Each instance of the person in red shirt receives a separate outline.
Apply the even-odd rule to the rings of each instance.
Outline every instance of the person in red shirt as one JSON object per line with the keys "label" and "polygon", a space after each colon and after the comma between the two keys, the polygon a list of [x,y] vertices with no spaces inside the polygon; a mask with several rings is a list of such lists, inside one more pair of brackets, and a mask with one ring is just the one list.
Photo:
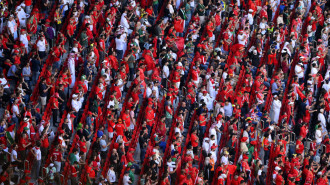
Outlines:
{"label": "person in red shirt", "polygon": [[76,24],[74,18],[72,18],[71,17],[70,22],[67,27],[67,36],[69,43],[69,45],[70,51],[73,46],[74,33],[75,33],[77,22]]}
{"label": "person in red shirt", "polygon": [[149,100],[148,105],[146,109],[146,119],[148,131],[149,135],[150,135],[152,128],[152,127],[154,123],[154,118],[155,118],[154,114],[154,110],[152,109],[153,103],[154,102],[150,101]]}
{"label": "person in red shirt", "polygon": [[58,127],[58,122],[57,118],[58,116],[59,104],[58,100],[59,96],[59,93],[55,93],[50,99],[50,103],[53,114],[53,122],[52,120],[54,127]]}
{"label": "person in red shirt", "polygon": [[61,169],[61,162],[66,160],[63,159],[62,153],[60,149],[61,148],[61,144],[58,144],[56,147],[56,148],[53,152],[50,158],[50,159],[54,164],[56,168],[56,173],[59,173]]}
{"label": "person in red shirt", "polygon": [[124,131],[126,130],[126,126],[123,124],[121,119],[118,119],[118,123],[115,125],[115,129],[117,136],[124,136]]}
{"label": "person in red shirt", "polygon": [[194,130],[193,131],[191,135],[191,145],[193,146],[193,150],[194,154],[197,154],[198,153],[198,149],[199,139],[197,135],[197,131],[196,129]]}
{"label": "person in red shirt", "polygon": [[303,137],[299,136],[298,140],[296,142],[296,153],[298,154],[302,154],[304,150],[304,145],[302,141]]}
{"label": "person in red shirt", "polygon": [[17,150],[20,156],[20,157],[22,160],[23,161],[25,160],[27,156],[26,155],[27,148],[31,145],[31,142],[29,142],[28,138],[26,133],[23,133],[18,145],[18,149]]}
{"label": "person in red shirt", "polygon": [[121,117],[122,121],[125,123],[126,129],[127,127],[129,131],[130,129],[129,130],[130,126],[131,123],[130,122],[129,109],[127,109],[122,113]]}
{"label": "person in red shirt", "polygon": [[71,164],[71,170],[70,168],[71,172],[71,184],[78,184],[78,177],[79,171],[77,170],[78,168],[78,163],[76,160],[73,164],[72,166]]}
{"label": "person in red shirt", "polygon": [[91,159],[88,163],[88,166],[86,168],[87,177],[87,181],[86,183],[87,185],[91,185],[94,184],[95,179],[95,175],[96,175],[94,170],[93,169],[93,162]]}
{"label": "person in red shirt", "polygon": [[279,170],[278,175],[277,173],[275,181],[276,185],[284,185],[284,181],[285,182],[282,175],[283,175],[283,171],[281,170]]}

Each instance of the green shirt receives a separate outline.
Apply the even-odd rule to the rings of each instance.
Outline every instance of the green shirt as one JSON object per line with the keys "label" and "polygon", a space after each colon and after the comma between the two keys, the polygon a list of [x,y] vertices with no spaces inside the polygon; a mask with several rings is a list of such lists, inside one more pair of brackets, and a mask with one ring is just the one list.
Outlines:
{"label": "green shirt", "polygon": [[130,170],[129,175],[131,182],[133,183],[135,179],[134,172],[133,174],[132,170]]}
{"label": "green shirt", "polygon": [[199,16],[204,16],[205,12],[205,6],[204,5],[199,3],[197,6],[197,12]]}
{"label": "green shirt", "polygon": [[186,14],[191,14],[191,8],[188,2],[187,4],[186,2],[185,6]]}
{"label": "green shirt", "polygon": [[88,39],[85,38],[88,38],[86,33],[81,33],[80,38],[80,43],[83,47],[87,47],[88,45]]}
{"label": "green shirt", "polygon": [[69,157],[70,164],[72,165],[74,162],[78,161],[76,155],[73,153],[71,153]]}

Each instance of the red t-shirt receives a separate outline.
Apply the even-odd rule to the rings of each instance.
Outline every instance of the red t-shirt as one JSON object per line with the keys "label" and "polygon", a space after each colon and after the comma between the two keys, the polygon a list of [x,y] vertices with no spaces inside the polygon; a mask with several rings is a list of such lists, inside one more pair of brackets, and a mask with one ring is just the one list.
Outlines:
{"label": "red t-shirt", "polygon": [[122,120],[125,121],[126,127],[130,127],[130,118],[128,114],[123,113],[122,116]]}
{"label": "red t-shirt", "polygon": [[52,158],[54,161],[61,162],[62,154],[60,151],[55,150],[52,155]]}
{"label": "red t-shirt", "polygon": [[68,32],[66,33],[70,34],[67,36],[71,36],[69,37],[73,36],[74,32],[74,26],[70,24],[67,26],[67,28]]}
{"label": "red t-shirt", "polygon": [[116,123],[115,128],[117,135],[119,135],[123,136],[124,135],[124,131],[125,127],[123,124],[117,124]]}
{"label": "red t-shirt", "polygon": [[32,0],[25,0],[25,5],[27,6],[31,6],[32,4]]}
{"label": "red t-shirt", "polygon": [[296,153],[298,154],[302,154],[302,153],[304,150],[304,146],[302,142],[298,140],[297,139],[296,145],[300,148],[296,149]]}
{"label": "red t-shirt", "polygon": [[191,137],[191,143],[193,147],[197,147],[198,145],[198,137],[194,134],[192,134]]}
{"label": "red t-shirt", "polygon": [[80,151],[86,153],[87,152],[86,143],[87,142],[79,141],[79,143]]}
{"label": "red t-shirt", "polygon": [[18,151],[22,151],[27,149],[22,146],[25,145],[28,143],[27,139],[25,139],[21,138],[19,144]]}
{"label": "red t-shirt", "polygon": [[[72,177],[77,177],[77,175],[76,171],[77,172],[76,168],[73,166],[71,166],[71,169]],[[76,173],[76,174],[75,174],[75,173]]]}

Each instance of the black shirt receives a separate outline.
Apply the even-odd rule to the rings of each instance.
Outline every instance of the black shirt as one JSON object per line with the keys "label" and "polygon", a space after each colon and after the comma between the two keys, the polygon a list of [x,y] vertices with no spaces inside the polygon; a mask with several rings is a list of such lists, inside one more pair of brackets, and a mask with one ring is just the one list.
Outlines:
{"label": "black shirt", "polygon": [[41,70],[41,65],[40,61],[34,58],[32,58],[31,63],[31,70],[37,72]]}
{"label": "black shirt", "polygon": [[48,91],[45,92],[43,91],[47,89],[47,85],[42,83],[41,83],[39,87],[40,96],[43,97],[47,97],[48,93]]}
{"label": "black shirt", "polygon": [[62,102],[59,98],[59,103],[61,104],[66,102],[67,100],[66,94],[65,94],[63,90],[59,90],[58,93],[59,93],[59,97],[64,101]]}

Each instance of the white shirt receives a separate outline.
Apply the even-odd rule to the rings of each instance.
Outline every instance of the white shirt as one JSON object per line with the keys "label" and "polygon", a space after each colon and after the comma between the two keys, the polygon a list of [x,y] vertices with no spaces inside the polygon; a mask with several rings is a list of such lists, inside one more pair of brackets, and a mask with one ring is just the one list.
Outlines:
{"label": "white shirt", "polygon": [[13,33],[17,31],[17,24],[14,18],[12,21],[8,21],[7,27],[10,29],[7,29],[11,32],[9,33],[15,34]]}
{"label": "white shirt", "polygon": [[115,40],[116,45],[116,49],[119,50],[124,50],[124,48],[126,44],[125,40],[121,38],[118,39],[117,37]]}
{"label": "white shirt", "polygon": [[163,78],[168,78],[169,74],[169,69],[167,65],[164,65],[163,68]]}
{"label": "white shirt", "polygon": [[111,182],[109,183],[114,183],[116,180],[116,175],[114,171],[110,169],[109,168],[107,175],[107,179]]}
{"label": "white shirt", "polygon": [[8,84],[7,86],[7,82],[6,78],[0,78],[0,84],[4,86],[4,88],[9,88]]}
{"label": "white shirt", "polygon": [[176,166],[174,162],[167,162],[167,164],[169,168],[169,172],[172,172]]}
{"label": "white shirt", "polygon": [[41,41],[43,40],[39,40],[37,43],[38,51],[40,51],[42,52],[46,51],[46,44],[45,40]]}
{"label": "white shirt", "polygon": [[152,93],[152,89],[149,87],[147,87],[146,92],[146,96],[149,97],[150,97],[150,96]]}
{"label": "white shirt", "polygon": [[124,175],[123,180],[123,184],[125,185],[129,185],[130,177],[128,175]]}
{"label": "white shirt", "polygon": [[228,155],[227,158],[224,154],[221,158],[221,163],[225,164],[223,165],[228,165],[229,160],[228,159]]}
{"label": "white shirt", "polygon": [[295,68],[295,73],[298,77],[299,78],[303,78],[304,76],[304,72],[299,72],[304,70],[302,68],[300,65],[296,65]]}
{"label": "white shirt", "polygon": [[322,86],[322,88],[326,90],[326,92],[328,92],[330,88],[330,84],[328,84],[324,83]]}
{"label": "white shirt", "polygon": [[11,162],[17,161],[14,159],[14,155],[17,160],[17,152],[14,150],[12,150],[11,155]]}
{"label": "white shirt", "polygon": [[266,23],[261,22],[259,26],[260,29],[262,29],[261,33],[264,34],[266,33],[266,29],[267,23],[265,22]]}
{"label": "white shirt", "polygon": [[32,149],[36,155],[36,160],[39,160],[37,161],[41,160],[41,152],[40,148],[37,149],[36,147],[32,147],[34,148]]}
{"label": "white shirt", "polygon": [[321,130],[317,129],[315,133],[316,142],[319,143],[323,142],[322,141],[322,135]]}
{"label": "white shirt", "polygon": [[17,105],[13,105],[12,109],[13,115],[13,117],[15,117],[19,114],[19,110]]}
{"label": "white shirt", "polygon": [[44,129],[44,127],[42,123],[41,126],[40,126],[38,131],[39,133],[39,135],[41,135]]}
{"label": "white shirt", "polygon": [[130,27],[128,22],[125,16],[127,16],[126,12],[125,14],[124,12],[121,17],[120,24],[121,25],[123,26],[126,32],[127,32],[127,31],[129,28]]}
{"label": "white shirt", "polygon": [[79,111],[81,107],[81,103],[79,101],[72,99],[72,100],[71,104],[74,109],[78,112]]}
{"label": "white shirt", "polygon": [[27,38],[27,34],[20,34],[20,40],[25,46],[25,48],[28,48],[28,44],[29,42]]}
{"label": "white shirt", "polygon": [[157,86],[153,86],[152,91],[153,91],[157,92],[155,93],[157,100],[159,97],[159,90]]}
{"label": "white shirt", "polygon": [[251,13],[249,13],[247,17],[247,18],[249,21],[249,25],[253,25],[253,21],[254,21],[253,17]]}

